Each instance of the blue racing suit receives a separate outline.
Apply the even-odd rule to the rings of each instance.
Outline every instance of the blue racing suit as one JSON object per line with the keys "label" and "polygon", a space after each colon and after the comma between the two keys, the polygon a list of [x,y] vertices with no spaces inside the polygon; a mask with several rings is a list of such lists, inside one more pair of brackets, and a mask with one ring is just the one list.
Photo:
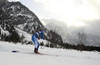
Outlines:
{"label": "blue racing suit", "polygon": [[37,31],[35,34],[34,32],[34,36],[33,34],[32,39],[33,43],[34,41],[35,47],[37,50],[38,52],[39,45],[39,41],[38,43],[37,39],[39,35]]}

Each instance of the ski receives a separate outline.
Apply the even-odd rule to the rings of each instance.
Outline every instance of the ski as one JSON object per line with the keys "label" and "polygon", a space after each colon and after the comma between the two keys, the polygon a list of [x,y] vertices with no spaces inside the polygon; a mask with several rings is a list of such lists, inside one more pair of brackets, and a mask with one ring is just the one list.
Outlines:
{"label": "ski", "polygon": [[54,56],[58,57],[60,55],[55,55],[43,53],[38,53],[36,54],[43,55]]}

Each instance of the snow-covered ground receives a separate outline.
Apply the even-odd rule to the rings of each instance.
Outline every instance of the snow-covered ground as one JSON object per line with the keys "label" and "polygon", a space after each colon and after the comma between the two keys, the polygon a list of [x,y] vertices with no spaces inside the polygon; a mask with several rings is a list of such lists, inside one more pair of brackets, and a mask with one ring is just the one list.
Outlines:
{"label": "snow-covered ground", "polygon": [[[41,47],[39,48],[39,52],[49,54],[53,55],[52,56],[46,55],[41,55],[31,54],[33,53],[34,45],[22,45],[19,43],[15,44],[6,42],[1,42],[0,40],[0,65],[100,65],[100,52],[90,52],[84,51],[82,52],[74,50],[61,49],[51,48],[44,47],[44,49],[41,49]],[[14,51],[12,50],[17,50],[21,52],[24,52],[22,53],[13,53],[10,51]],[[55,56],[55,55],[59,55],[60,56]]]}

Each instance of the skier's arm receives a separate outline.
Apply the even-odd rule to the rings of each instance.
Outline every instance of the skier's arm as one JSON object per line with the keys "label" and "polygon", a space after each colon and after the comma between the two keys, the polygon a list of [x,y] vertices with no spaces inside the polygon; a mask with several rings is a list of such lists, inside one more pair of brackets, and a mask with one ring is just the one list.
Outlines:
{"label": "skier's arm", "polygon": [[39,40],[40,38],[40,37],[38,33],[37,34]]}

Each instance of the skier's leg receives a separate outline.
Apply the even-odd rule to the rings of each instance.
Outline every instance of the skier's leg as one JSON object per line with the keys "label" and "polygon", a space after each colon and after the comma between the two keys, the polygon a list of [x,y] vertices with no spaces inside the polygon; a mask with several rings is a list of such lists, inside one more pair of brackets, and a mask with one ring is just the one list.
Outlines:
{"label": "skier's leg", "polygon": [[33,37],[32,40],[33,41],[35,45],[34,52],[37,53],[38,52],[37,49],[38,46],[36,37]]}
{"label": "skier's leg", "polygon": [[37,48],[37,43],[35,39],[33,39],[34,45],[35,43],[35,48]]}
{"label": "skier's leg", "polygon": [[37,42],[37,52],[39,48],[39,42]]}
{"label": "skier's leg", "polygon": [[35,48],[34,52],[37,53],[38,53],[39,44],[36,38],[35,40]]}

